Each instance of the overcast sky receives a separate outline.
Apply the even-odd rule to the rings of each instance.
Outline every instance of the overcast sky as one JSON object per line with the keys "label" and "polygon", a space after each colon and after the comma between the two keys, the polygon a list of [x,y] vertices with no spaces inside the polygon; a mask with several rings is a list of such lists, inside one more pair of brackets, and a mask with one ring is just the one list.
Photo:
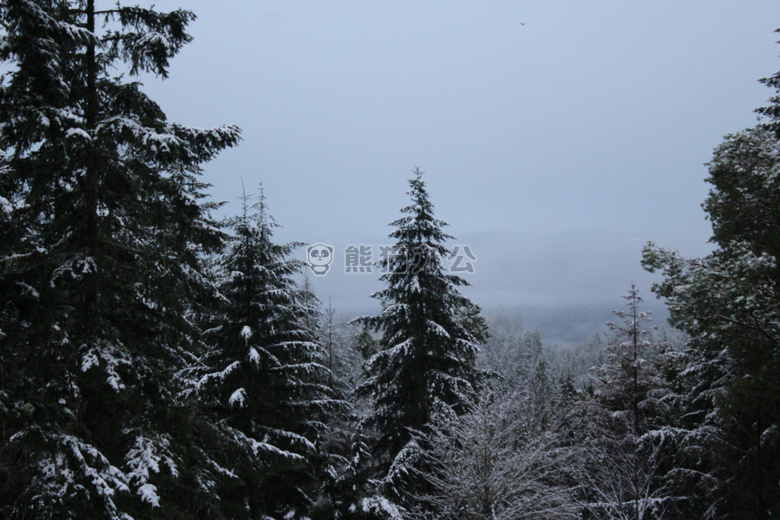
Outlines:
{"label": "overcast sky", "polygon": [[710,230],[700,206],[707,192],[705,163],[724,135],[755,124],[754,108],[764,105],[771,92],[756,81],[778,71],[780,4],[774,0],[469,1],[277,0],[220,2],[200,0],[156,2],[160,10],[182,6],[198,14],[190,29],[194,39],[172,63],[169,81],[145,80],[146,89],[174,121],[205,128],[228,122],[243,128],[243,143],[205,166],[215,199],[235,201],[243,179],[249,189],[262,179],[272,213],[283,227],[278,239],[333,244],[337,254],[332,273],[313,279],[321,298],[344,312],[357,312],[371,304],[367,294],[379,287],[375,276],[343,275],[343,250],[349,243],[383,244],[400,207],[407,202],[407,181],[414,166],[422,168],[438,217],[448,222],[459,243],[470,243],[477,260],[469,294],[480,304],[557,306],[619,300],[633,279],[648,294],[650,280],[638,264],[642,245],[650,240],[692,256],[706,253]]}

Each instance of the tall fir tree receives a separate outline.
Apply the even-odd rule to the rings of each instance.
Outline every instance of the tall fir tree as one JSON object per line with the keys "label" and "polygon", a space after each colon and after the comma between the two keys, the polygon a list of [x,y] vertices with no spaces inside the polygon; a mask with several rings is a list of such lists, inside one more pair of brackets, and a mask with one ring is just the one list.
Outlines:
{"label": "tall fir tree", "polygon": [[268,212],[262,185],[258,197],[244,196],[243,214],[230,220],[228,226],[232,232],[227,248],[219,258],[217,267],[223,304],[215,316],[209,336],[214,346],[207,359],[208,372],[202,378],[200,384],[212,410],[223,424],[237,451],[234,466],[241,483],[234,491],[233,500],[242,504],[245,518],[291,518],[291,513],[303,514],[312,505],[310,495],[315,489],[318,466],[317,451],[326,413],[334,408],[328,383],[330,371],[323,364],[323,348],[318,340],[316,327],[318,312],[315,299],[310,291],[299,287],[293,277],[301,271],[304,262],[289,256],[301,243],[275,244],[272,231],[278,226]]}
{"label": "tall fir tree", "polygon": [[0,87],[0,147],[4,155],[0,179],[0,203],[10,241],[2,246],[3,332],[0,336],[1,363],[15,372],[4,376],[0,464],[7,476],[0,485],[0,507],[8,518],[219,518],[221,505],[212,485],[225,477],[195,441],[210,425],[181,394],[184,372],[198,347],[199,334],[191,319],[200,295],[210,290],[202,275],[200,257],[218,246],[220,238],[202,201],[204,185],[198,179],[200,165],[239,140],[239,129],[229,126],[203,131],[168,122],[161,108],[142,92],[140,83],[125,79],[145,72],[165,79],[170,59],[191,39],[185,29],[195,15],[182,9],[167,13],[116,4],[98,7],[94,0],[13,0],[0,5],[1,57],[7,74]]}
{"label": "tall fir tree", "polygon": [[370,396],[375,406],[366,421],[378,434],[375,451],[379,467],[386,471],[394,460],[400,461],[400,455],[411,439],[410,430],[424,430],[436,410],[445,405],[460,413],[465,411],[474,394],[479,375],[476,365],[478,347],[474,331],[483,331],[485,326],[476,326],[481,317],[470,312],[476,306],[459,292],[458,287],[469,285],[464,279],[447,272],[442,260],[450,253],[444,242],[452,237],[443,231],[446,223],[436,218],[420,170],[415,168],[409,181],[411,204],[401,209],[404,216],[390,224],[396,228],[388,235],[396,241],[388,256],[380,261],[381,279],[388,286],[372,295],[384,304],[380,315],[360,318],[358,322],[381,332],[379,350],[366,364],[366,379],[358,390],[363,394]]}

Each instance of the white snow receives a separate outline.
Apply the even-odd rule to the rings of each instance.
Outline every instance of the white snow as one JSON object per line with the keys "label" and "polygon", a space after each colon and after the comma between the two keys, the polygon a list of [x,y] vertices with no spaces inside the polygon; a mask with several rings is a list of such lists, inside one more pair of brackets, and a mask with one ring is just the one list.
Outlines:
{"label": "white snow", "polygon": [[142,436],[137,436],[133,448],[129,450],[126,456],[127,463],[131,470],[128,474],[129,479],[137,486],[137,493],[143,501],[148,503],[153,507],[159,507],[159,498],[156,486],[148,482],[151,475],[160,473],[162,464],[167,465],[173,476],[178,476],[178,470],[168,451],[170,442],[164,436],[153,439]]}
{"label": "white snow", "polygon": [[232,431],[236,441],[247,444],[256,456],[261,453],[272,454],[276,456],[280,456],[286,459],[298,462],[305,460],[302,455],[281,449],[268,442],[268,435],[266,434],[264,440],[260,441],[245,434],[239,430],[232,430]]}
{"label": "white snow", "polygon": [[80,128],[71,128],[66,131],[66,138],[81,138],[87,141],[92,141],[91,136],[84,130]]}
{"label": "white snow", "polygon": [[97,357],[93,350],[84,356],[83,355],[81,368],[82,372],[86,372],[93,367],[99,365],[99,361]]}
{"label": "white snow", "polygon": [[261,358],[258,352],[254,347],[250,347],[249,350],[249,358],[250,362],[254,364],[255,366],[259,366],[261,362]]}
{"label": "white snow", "polygon": [[126,388],[117,370],[122,365],[131,365],[123,348],[119,345],[104,344],[90,347],[82,344],[82,348],[86,350],[81,359],[81,368],[82,372],[86,372],[95,367],[102,368],[101,361],[105,364],[103,369],[107,376],[107,382],[116,392]]}
{"label": "white snow", "polygon": [[228,400],[229,406],[234,406],[237,402],[239,408],[243,408],[246,398],[246,392],[244,388],[239,388],[232,393]]}
{"label": "white snow", "polygon": [[159,497],[156,486],[146,483],[139,487],[137,494],[141,497],[143,501],[149,503],[153,507],[159,507]]}
{"label": "white snow", "polygon": [[244,341],[248,341],[252,334],[252,330],[251,329],[248,325],[244,325],[240,333],[240,336],[246,340]]}
{"label": "white snow", "polygon": [[389,520],[403,520],[403,516],[399,508],[384,497],[380,496],[374,496],[363,499],[360,504],[361,509],[364,513],[371,514],[381,514]]}
{"label": "white snow", "polygon": [[[95,447],[71,435],[53,434],[46,439],[55,452],[43,457],[38,463],[43,485],[47,493],[63,497],[74,488],[83,487],[88,483],[91,487],[89,494],[93,492],[102,498],[109,509],[116,509],[113,498],[117,492],[128,492],[129,488],[126,483],[126,475],[118,468],[112,465],[106,457]],[[24,431],[29,434],[29,429]],[[14,441],[13,437],[10,442]]]}
{"label": "white snow", "polygon": [[450,336],[446,329],[441,325],[431,320],[427,320],[427,325],[429,330],[435,334],[443,338],[449,339]]}
{"label": "white snow", "polygon": [[9,215],[13,212],[13,208],[9,201],[5,198],[1,196],[0,197],[0,211],[1,211]]}
{"label": "white snow", "polygon": [[219,372],[209,373],[204,375],[198,382],[196,386],[199,388],[203,387],[209,380],[216,379],[223,380],[231,373],[240,366],[240,361],[234,361],[225,368]]}

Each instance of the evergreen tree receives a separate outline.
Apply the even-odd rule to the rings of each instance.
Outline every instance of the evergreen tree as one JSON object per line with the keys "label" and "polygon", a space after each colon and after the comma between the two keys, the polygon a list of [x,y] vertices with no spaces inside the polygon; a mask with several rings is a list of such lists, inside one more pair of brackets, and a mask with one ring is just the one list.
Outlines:
{"label": "evergreen tree", "polygon": [[[779,279],[772,234],[766,241],[756,238],[753,232],[761,228],[744,227],[744,235],[714,235],[718,248],[704,259],[685,259],[674,252],[649,246],[645,252],[645,265],[652,270],[662,270],[666,278],[655,289],[668,303],[672,323],[691,335],[690,346],[684,357],[688,365],[683,373],[691,386],[685,402],[689,417],[697,419],[687,424],[689,449],[709,454],[706,458],[688,457],[695,464],[687,468],[687,475],[698,475],[686,487],[696,486],[698,500],[706,508],[702,516],[716,518],[766,518],[780,511],[780,492],[776,484],[780,478],[779,453],[780,439],[780,351],[778,347],[780,312],[777,284]],[[751,164],[741,160],[747,146],[759,137],[763,144],[754,151],[758,158],[768,145],[780,150],[776,138],[764,129],[754,129],[727,138],[710,167],[721,176],[731,162],[732,176],[742,179],[744,196],[763,206],[766,198],[751,192],[750,184],[758,178],[766,178],[760,187],[776,190],[777,159],[768,167],[744,168]],[[741,210],[737,207],[711,212],[714,229],[723,230],[729,223],[718,220],[732,213],[741,219]],[[717,184],[712,195],[708,200],[709,207],[726,199]],[[767,207],[763,215],[773,227],[779,224],[773,208]]]}
{"label": "evergreen tree", "polygon": [[654,341],[651,329],[644,325],[652,319],[650,313],[639,309],[643,299],[633,283],[625,296],[627,311],[617,310],[612,312],[624,321],[617,323],[607,323],[611,333],[607,341],[605,362],[594,369],[597,375],[594,398],[590,410],[590,423],[587,428],[586,452],[589,456],[585,471],[589,484],[585,492],[591,494],[586,504],[587,509],[598,518],[622,518],[628,519],[664,518],[667,502],[661,479],[661,471],[664,455],[669,443],[659,432],[668,425],[668,405],[663,401],[668,392],[667,386],[658,373],[665,346]]}
{"label": "evergreen tree", "polygon": [[363,359],[368,360],[377,352],[377,342],[372,335],[368,327],[368,326],[363,325],[355,335],[354,340],[355,344],[355,348],[359,353]]}
{"label": "evergreen tree", "polygon": [[651,329],[643,326],[643,322],[651,322],[651,314],[645,311],[641,311],[639,305],[644,301],[633,283],[630,289],[624,298],[627,302],[628,311],[617,310],[612,312],[618,317],[624,319],[622,323],[606,323],[612,333],[607,342],[607,358],[605,363],[595,369],[599,379],[596,386],[596,399],[599,406],[621,424],[616,426],[624,433],[634,436],[640,436],[659,424],[663,406],[661,399],[666,392],[664,383],[659,376],[656,364],[663,351],[663,346],[653,342]]}
{"label": "evergreen tree", "polygon": [[484,330],[475,323],[482,318],[470,312],[475,306],[457,290],[467,284],[466,280],[445,272],[441,259],[449,253],[443,241],[453,238],[442,230],[446,223],[433,217],[433,209],[419,169],[414,169],[414,177],[409,181],[411,204],[401,209],[403,217],[390,224],[396,228],[388,235],[396,241],[389,255],[379,262],[384,273],[381,278],[388,286],[372,295],[383,302],[383,311],[377,316],[359,318],[358,322],[382,333],[378,352],[366,363],[367,378],[358,391],[371,397],[374,407],[366,422],[379,433],[375,449],[378,465],[386,471],[394,460],[398,463],[413,450],[410,430],[424,430],[434,413],[442,403],[463,414],[474,395],[478,372],[475,366],[478,347],[474,332]]}
{"label": "evergreen tree", "polygon": [[323,352],[315,327],[318,312],[312,292],[298,287],[293,277],[301,271],[304,262],[289,257],[302,243],[275,244],[272,240],[275,221],[268,213],[262,188],[251,206],[252,197],[244,197],[243,215],[228,221],[233,234],[218,262],[219,289],[225,300],[209,333],[214,345],[206,364],[211,368],[200,381],[205,394],[212,396],[211,408],[234,441],[238,452],[234,465],[236,473],[242,482],[234,497],[245,504],[247,518],[271,517],[281,518],[294,513],[303,514],[311,504],[310,494],[315,488],[318,464],[316,455],[331,392],[327,385],[330,371],[323,365]]}
{"label": "evergreen tree", "polygon": [[[755,111],[765,118],[761,127],[774,133],[777,138],[780,139],[780,70],[771,76],[758,81],[775,90],[775,93],[769,98],[770,104],[767,106],[759,108]],[[774,31],[780,33],[780,29]]]}
{"label": "evergreen tree", "polygon": [[0,463],[9,476],[0,485],[0,507],[8,518],[218,518],[221,507],[213,485],[224,478],[215,462],[193,441],[211,426],[180,394],[186,381],[182,377],[199,345],[199,333],[191,321],[199,296],[209,291],[199,260],[221,241],[202,201],[204,185],[197,180],[201,164],[240,139],[235,126],[203,131],[168,122],[159,106],[141,92],[141,84],[124,79],[144,72],[166,78],[169,61],[190,38],[185,27],[195,17],[186,10],[160,14],[152,9],[115,5],[99,9],[93,0],[14,0],[0,4],[1,56],[7,76],[0,86],[0,147],[3,154],[0,192],[3,244],[0,351],[3,367],[15,373],[3,375]]}
{"label": "evergreen tree", "polygon": [[[704,206],[713,225],[714,252],[701,259],[686,259],[677,253],[649,244],[644,253],[644,266],[651,271],[660,270],[665,278],[653,290],[667,301],[671,323],[689,334],[690,342],[681,359],[687,364],[680,374],[690,390],[681,395],[681,405],[685,411],[683,457],[676,471],[692,498],[690,508],[701,518],[762,519],[780,515],[780,372],[780,293],[777,288],[780,281],[780,243],[777,231],[780,227],[780,146],[778,120],[780,98],[776,93],[770,106],[758,110],[770,119],[751,129],[727,136],[709,164],[711,190]],[[777,90],[779,74],[761,81]]]}

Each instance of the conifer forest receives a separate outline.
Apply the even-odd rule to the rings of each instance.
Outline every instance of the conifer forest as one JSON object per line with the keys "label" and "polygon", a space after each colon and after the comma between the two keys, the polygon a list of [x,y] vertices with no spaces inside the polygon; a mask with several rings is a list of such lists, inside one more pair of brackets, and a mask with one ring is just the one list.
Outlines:
{"label": "conifer forest", "polygon": [[[692,259],[652,241],[641,248],[642,266],[658,280],[646,295],[633,283],[615,296],[613,317],[600,334],[576,345],[551,345],[513,310],[487,308],[468,297],[469,281],[446,267],[458,231],[439,218],[423,169],[409,165],[404,207],[388,215],[390,252],[375,265],[381,289],[371,295],[379,312],[343,318],[317,291],[318,265],[305,262],[307,243],[280,241],[273,194],[249,171],[238,211],[224,219],[201,174],[219,153],[242,145],[242,130],[229,124],[203,130],[169,120],[160,105],[145,93],[144,84],[167,78],[176,55],[191,39],[192,12],[93,0],[3,0],[0,9],[0,519],[9,520],[526,520],[767,520],[780,517],[780,72],[762,79],[768,98],[753,127],[725,136],[708,160],[707,195],[702,204],[712,230],[712,253]],[[654,320],[646,302],[658,296],[669,318]]]}

